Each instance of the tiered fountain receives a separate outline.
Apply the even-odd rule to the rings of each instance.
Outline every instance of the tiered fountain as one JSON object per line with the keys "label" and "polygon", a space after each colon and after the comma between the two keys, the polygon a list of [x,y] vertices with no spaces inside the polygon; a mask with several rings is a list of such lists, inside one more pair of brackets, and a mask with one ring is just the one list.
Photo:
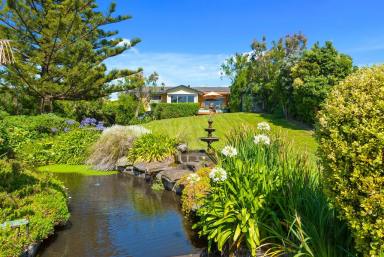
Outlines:
{"label": "tiered fountain", "polygon": [[213,121],[211,116],[210,114],[208,121],[208,128],[204,128],[206,129],[204,130],[208,132],[208,136],[206,137],[201,137],[200,140],[207,143],[207,153],[213,153],[211,144],[214,142],[219,141],[219,138],[217,137],[212,136],[212,132],[213,132],[217,129],[212,128],[212,125]]}

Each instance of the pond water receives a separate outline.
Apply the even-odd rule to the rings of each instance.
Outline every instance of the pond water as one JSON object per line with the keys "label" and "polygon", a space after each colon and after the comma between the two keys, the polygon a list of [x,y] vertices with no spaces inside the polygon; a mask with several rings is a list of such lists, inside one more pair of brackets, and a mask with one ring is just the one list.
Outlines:
{"label": "pond water", "polygon": [[139,257],[165,257],[196,253],[203,247],[204,243],[198,240],[196,235],[191,229],[191,225],[188,220],[184,219],[180,211],[179,197],[168,191],[153,191],[147,183],[141,179],[121,174],[106,176],[82,176],[74,174],[58,174],[59,179],[61,179],[69,189],[71,214],[70,223],[67,227],[59,231],[45,242],[38,256],[43,257],[113,257],[126,257],[130,256]]}

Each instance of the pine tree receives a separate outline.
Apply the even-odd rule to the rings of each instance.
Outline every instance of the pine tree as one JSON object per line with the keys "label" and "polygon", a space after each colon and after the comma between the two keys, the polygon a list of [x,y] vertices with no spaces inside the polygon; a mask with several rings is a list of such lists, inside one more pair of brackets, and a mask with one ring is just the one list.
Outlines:
{"label": "pine tree", "polygon": [[121,15],[114,17],[116,6],[113,2],[105,14],[99,11],[95,0],[9,0],[4,3],[0,0],[0,39],[10,39],[14,50],[15,62],[0,70],[0,86],[2,90],[12,90],[16,88],[39,100],[41,111],[51,111],[53,100],[89,100],[99,98],[121,90],[122,83],[113,83],[119,79],[131,75],[139,71],[125,70],[112,70],[108,72],[104,62],[108,58],[117,56],[138,43],[140,39],[133,39],[128,43],[121,38],[117,37],[118,31],[107,31],[104,26],[121,22],[130,19],[130,16]]}

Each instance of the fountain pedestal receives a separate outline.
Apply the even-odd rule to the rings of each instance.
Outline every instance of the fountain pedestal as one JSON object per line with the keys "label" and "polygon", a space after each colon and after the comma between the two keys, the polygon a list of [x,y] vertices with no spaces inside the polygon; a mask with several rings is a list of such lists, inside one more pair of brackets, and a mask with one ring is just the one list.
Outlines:
{"label": "fountain pedestal", "polygon": [[208,120],[208,128],[205,129],[208,133],[207,137],[201,137],[200,140],[207,143],[207,152],[209,153],[213,152],[213,150],[211,144],[214,142],[220,141],[218,137],[214,137],[212,134],[216,129],[215,130],[212,126],[213,122],[211,115]]}

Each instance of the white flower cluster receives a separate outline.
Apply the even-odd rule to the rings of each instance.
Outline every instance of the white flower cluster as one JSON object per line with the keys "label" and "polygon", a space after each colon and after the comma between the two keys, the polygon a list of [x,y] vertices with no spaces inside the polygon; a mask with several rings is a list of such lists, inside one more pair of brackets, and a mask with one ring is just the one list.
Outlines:
{"label": "white flower cluster", "polygon": [[267,135],[263,134],[258,135],[254,136],[254,143],[257,144],[262,144],[269,145],[270,143],[270,139]]}
{"label": "white flower cluster", "polygon": [[217,168],[213,168],[212,170],[209,174],[210,179],[215,182],[224,181],[227,179],[227,173],[224,169],[220,167],[215,167]]}
{"label": "white flower cluster", "polygon": [[233,157],[237,155],[237,151],[236,148],[233,147],[229,145],[228,145],[224,147],[222,151],[222,154],[228,157]]}
{"label": "white flower cluster", "polygon": [[187,178],[188,181],[193,184],[194,183],[198,182],[199,180],[200,182],[200,176],[198,174],[192,173],[194,174],[190,174]]}
{"label": "white flower cluster", "polygon": [[258,122],[257,129],[266,131],[270,131],[271,129],[270,125],[266,122],[260,122],[259,124]]}

